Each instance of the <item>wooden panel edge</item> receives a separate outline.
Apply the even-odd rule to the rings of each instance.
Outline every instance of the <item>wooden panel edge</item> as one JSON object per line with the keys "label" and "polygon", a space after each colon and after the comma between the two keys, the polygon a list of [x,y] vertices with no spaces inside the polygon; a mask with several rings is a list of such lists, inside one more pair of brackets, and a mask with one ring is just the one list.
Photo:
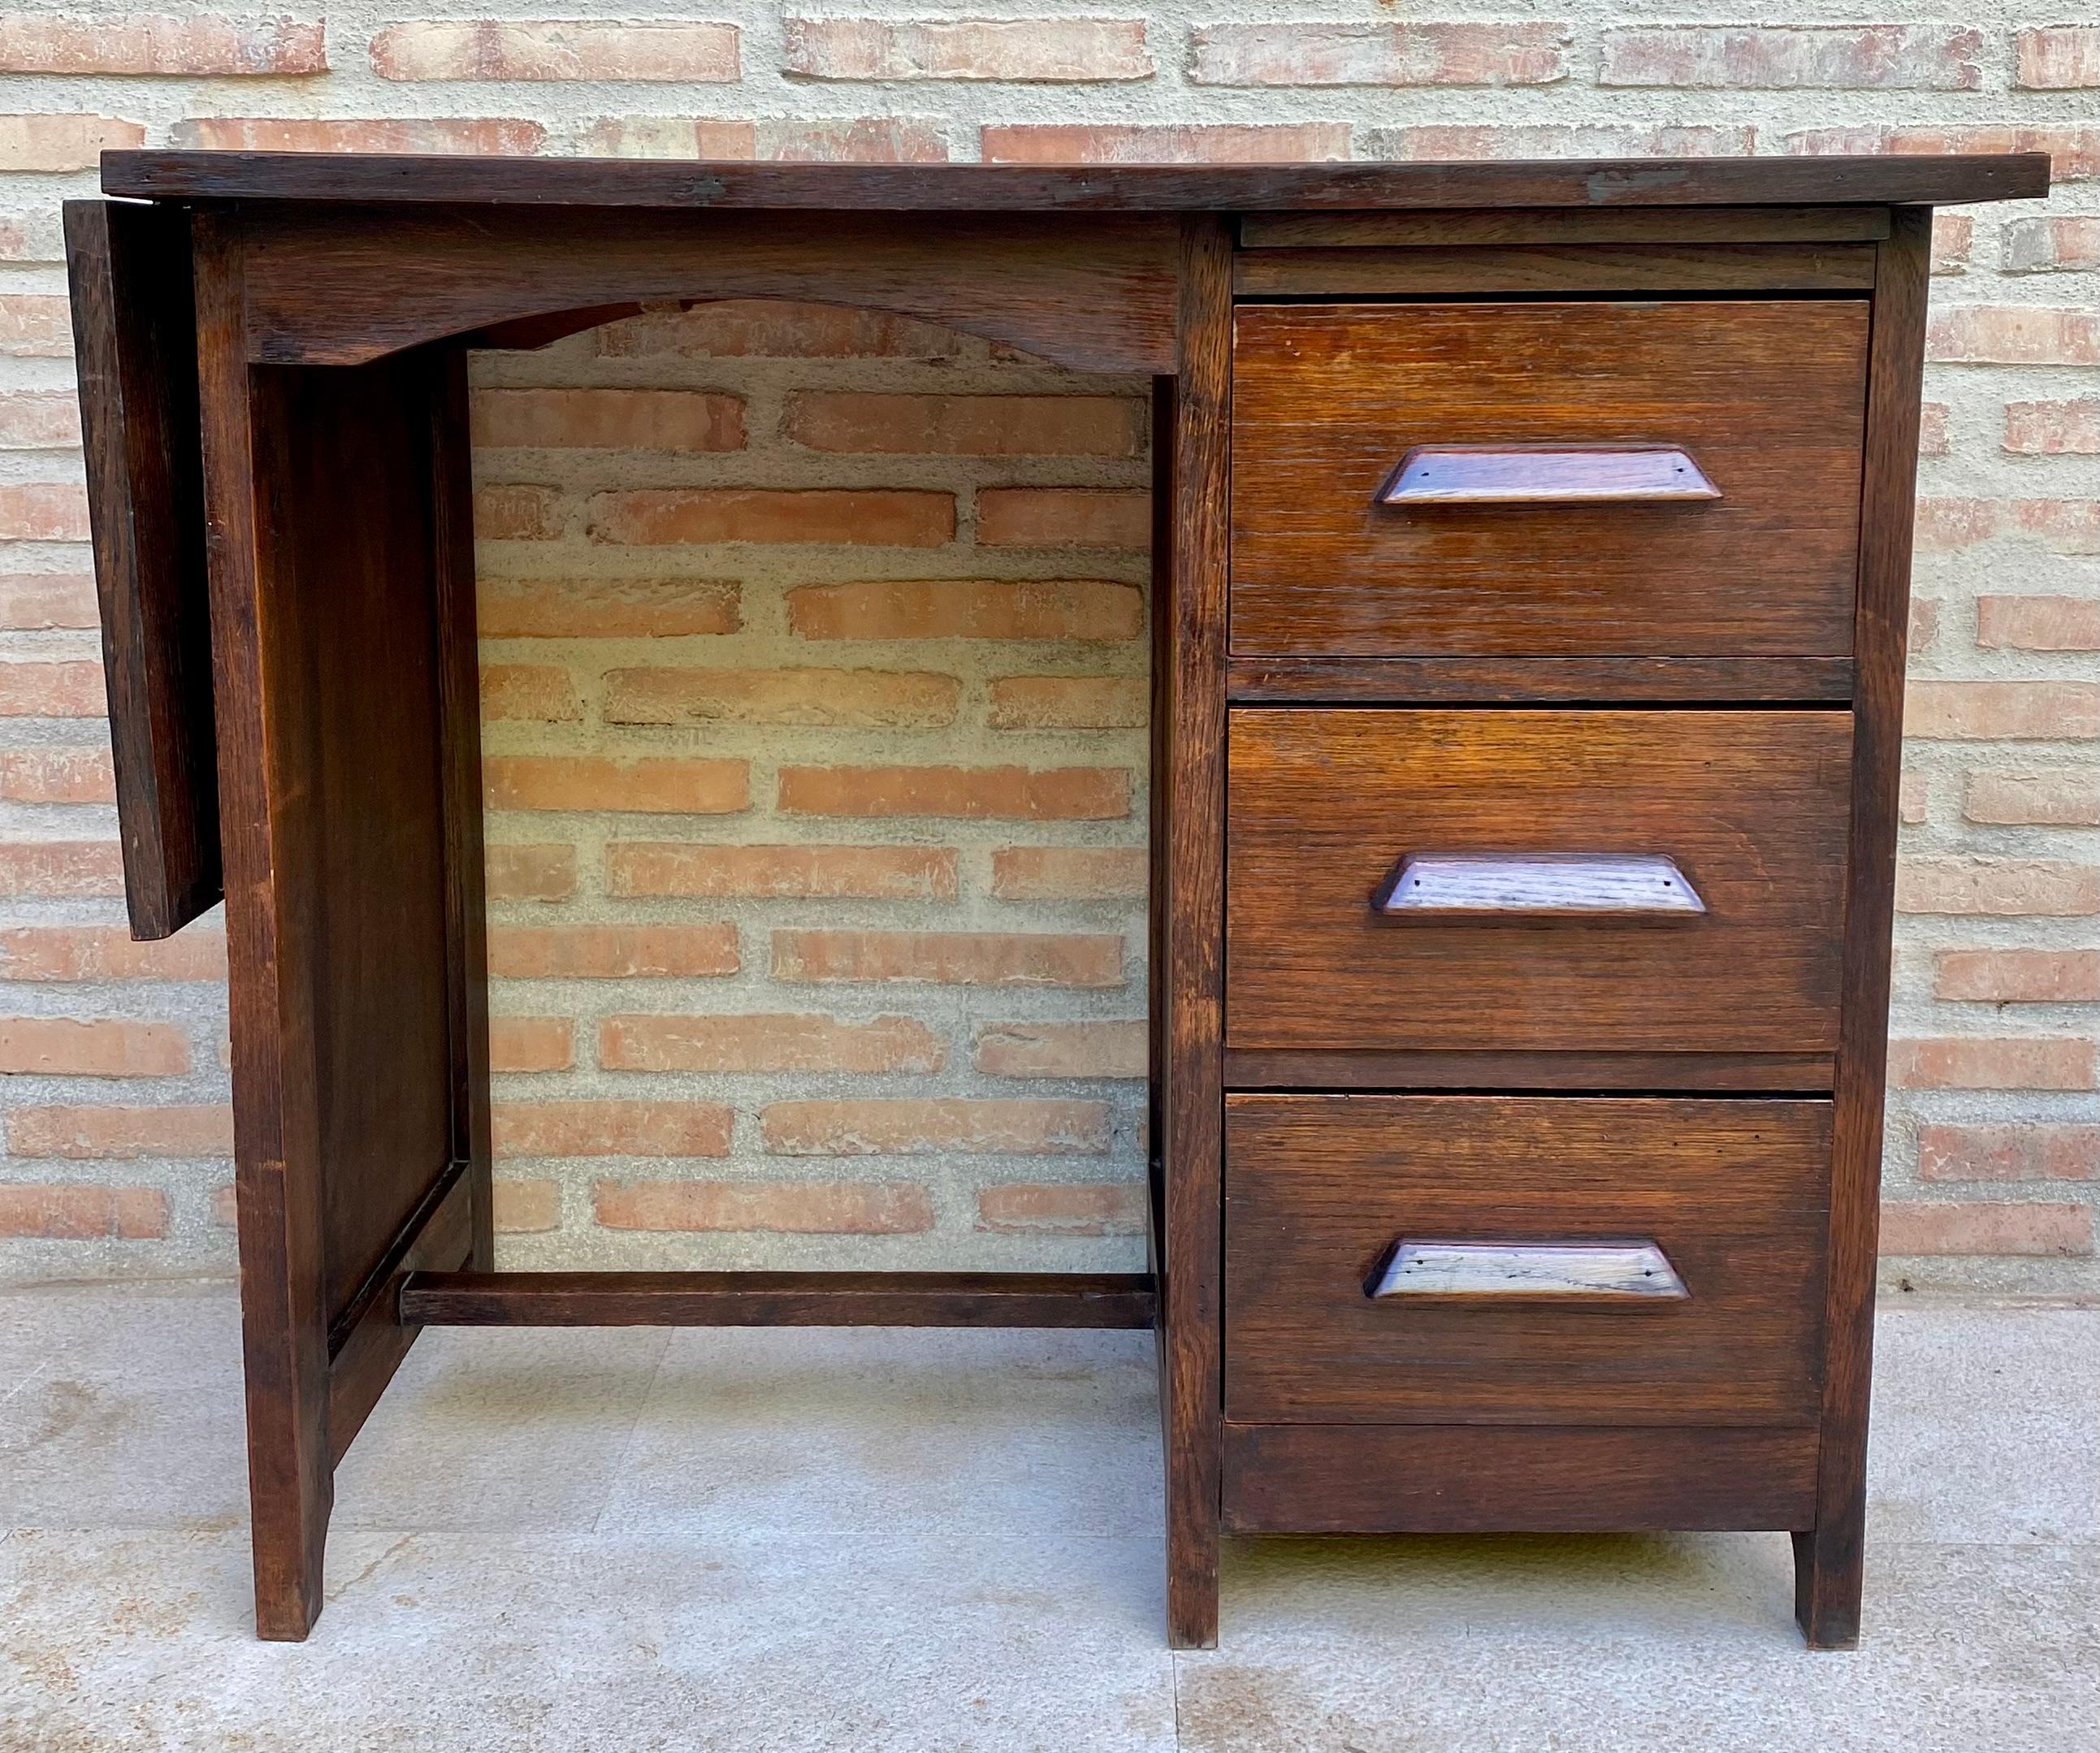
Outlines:
{"label": "wooden panel edge", "polygon": [[1235,258],[1233,289],[1238,298],[1437,294],[1460,297],[1535,293],[1661,294],[1813,292],[1835,295],[1865,294],[1873,285],[1873,244],[1790,245],[1713,245],[1691,246],[1639,245],[1462,245],[1436,249],[1257,250]]}
{"label": "wooden panel edge", "polygon": [[1846,656],[1762,657],[1321,657],[1237,655],[1228,664],[1228,693],[1233,704],[1394,704],[1480,702],[1498,704],[1666,704],[1685,701],[1724,704],[1779,702],[1842,704],[1851,700],[1854,679],[1853,661]]}
{"label": "wooden panel edge", "polygon": [[1793,208],[1722,207],[1696,208],[1530,209],[1339,212],[1250,213],[1240,218],[1238,241],[1242,249],[1396,247],[1445,248],[1468,245],[1816,242],[1877,241],[1889,236],[1890,218],[1886,207],[1863,205]]}

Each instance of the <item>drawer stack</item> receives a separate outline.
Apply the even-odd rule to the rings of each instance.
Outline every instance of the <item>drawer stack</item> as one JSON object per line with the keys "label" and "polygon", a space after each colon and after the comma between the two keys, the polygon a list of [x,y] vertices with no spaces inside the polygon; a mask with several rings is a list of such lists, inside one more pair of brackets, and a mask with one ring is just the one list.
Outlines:
{"label": "drawer stack", "polygon": [[1224,1041],[1224,1518],[1248,1531],[1813,1526],[1825,1368],[1835,1068],[1840,1044],[1855,731],[1850,695],[1868,376],[1868,301],[1862,295],[1556,297],[1239,303],[1235,312],[1232,436]]}

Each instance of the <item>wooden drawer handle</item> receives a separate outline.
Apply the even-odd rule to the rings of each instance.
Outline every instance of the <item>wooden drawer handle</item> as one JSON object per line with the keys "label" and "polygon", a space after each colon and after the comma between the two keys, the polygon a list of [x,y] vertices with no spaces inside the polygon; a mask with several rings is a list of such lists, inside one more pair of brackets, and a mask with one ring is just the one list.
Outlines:
{"label": "wooden drawer handle", "polygon": [[1401,1239],[1395,1243],[1365,1287],[1371,1299],[1423,1298],[1650,1305],[1690,1300],[1690,1292],[1662,1250],[1653,1241],[1533,1243]]}
{"label": "wooden drawer handle", "polygon": [[1381,916],[1392,920],[1510,921],[1592,918],[1679,921],[1706,913],[1706,905],[1674,860],[1661,854],[1474,854],[1424,853],[1405,855],[1371,894],[1372,907]]}
{"label": "wooden drawer handle", "polygon": [[1388,506],[1510,505],[1714,501],[1723,497],[1691,455],[1682,448],[1661,444],[1418,445],[1407,452],[1379,493],[1379,502]]}

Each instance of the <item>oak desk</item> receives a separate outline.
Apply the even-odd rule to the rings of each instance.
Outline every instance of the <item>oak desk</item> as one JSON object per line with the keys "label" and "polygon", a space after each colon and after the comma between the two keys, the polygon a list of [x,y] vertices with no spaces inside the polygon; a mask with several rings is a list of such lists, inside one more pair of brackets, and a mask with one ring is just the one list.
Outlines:
{"label": "oak desk", "polygon": [[[318,1614],[333,1471],[422,1325],[432,1322],[1157,1326],[1166,1441],[1170,1638],[1215,1641],[1220,1530],[1790,1529],[1801,1623],[1818,1645],[1855,1637],[1904,644],[1930,205],[2044,194],[2045,157],[1105,169],[807,166],[139,152],[104,157],[105,201],[68,205],[68,236],[129,903],[139,936],[170,934],[225,895],[258,1631],[298,1639]],[[464,371],[468,348],[532,347],[662,300],[807,298],[878,306],[1156,385],[1150,1274],[493,1273],[474,598]]]}

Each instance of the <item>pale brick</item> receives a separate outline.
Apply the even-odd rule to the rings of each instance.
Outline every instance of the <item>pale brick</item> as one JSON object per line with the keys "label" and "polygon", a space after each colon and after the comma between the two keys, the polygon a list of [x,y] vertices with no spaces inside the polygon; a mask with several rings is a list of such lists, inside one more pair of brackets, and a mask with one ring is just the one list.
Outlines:
{"label": "pale brick", "polygon": [[232,1111],[222,1104],[144,1106],[36,1106],[15,1108],[6,1118],[9,1153],[15,1157],[76,1159],[214,1159],[231,1156],[233,1146]]}
{"label": "pale brick", "polygon": [[780,769],[779,808],[789,814],[878,818],[915,817],[1010,820],[1116,819],[1129,815],[1130,774],[1121,768],[1076,767],[1035,771],[1020,767],[789,766]]}
{"label": "pale brick", "polygon": [[524,1158],[624,1156],[719,1158],[729,1155],[735,1111],[725,1104],[702,1102],[580,1100],[496,1102],[492,1106],[494,1146],[497,1157]]}
{"label": "pale brick", "polygon": [[223,933],[193,924],[169,939],[135,942],[122,927],[60,925],[25,926],[0,930],[0,980],[42,982],[218,981],[227,973]]}
{"label": "pale brick", "polygon": [[2017,772],[1976,771],[1969,775],[1962,810],[1966,819],[1978,824],[2014,825],[2100,826],[2100,769],[2061,769]]}
{"label": "pale brick", "polygon": [[[85,490],[69,483],[38,483],[0,485],[0,541],[84,542],[90,536]],[[0,312],[0,337],[7,327],[4,312]],[[12,351],[0,338],[0,352]]]}
{"label": "pale brick", "polygon": [[2003,447],[2006,452],[2019,454],[2100,455],[2100,396],[2065,400],[2012,401],[2005,405]]}
{"label": "pale brick", "polygon": [[1898,866],[1895,904],[1899,912],[1914,914],[2080,916],[2100,912],[2100,865],[2059,859],[1965,857],[1904,859]]}
{"label": "pale brick", "polygon": [[955,849],[924,846],[774,845],[726,846],[633,841],[615,843],[607,849],[607,892],[617,897],[725,897],[857,899],[891,900],[954,899],[958,893],[958,855]]}
{"label": "pale brick", "polygon": [[1351,155],[1351,130],[1348,123],[1300,122],[1294,123],[1185,125],[1027,124],[984,126],[980,135],[980,157],[986,163],[1104,165],[1180,163],[1275,163],[1348,160]]}
{"label": "pale brick", "polygon": [[608,673],[605,718],[608,723],[651,725],[725,722],[861,727],[932,727],[954,723],[963,687],[958,678],[935,673],[811,668],[759,670],[656,668],[615,670]]}
{"label": "pale brick", "polygon": [[899,1182],[677,1181],[595,1183],[592,1194],[597,1222],[607,1229],[660,1232],[724,1232],[875,1234],[922,1234],[933,1228],[932,1199],[923,1186]]}
{"label": "pale brick", "polygon": [[108,1077],[172,1076],[183,1075],[190,1068],[189,1042],[181,1029],[165,1023],[135,1022],[112,1018],[87,1020],[49,1018],[0,1018],[0,1073]]}
{"label": "pale brick", "polygon": [[2063,24],[2021,29],[2015,36],[2015,85],[2032,90],[2066,90],[2100,87],[2100,24]]}
{"label": "pale brick", "polygon": [[572,1020],[562,1017],[492,1017],[489,1022],[490,1065],[492,1071],[522,1073],[556,1071],[571,1069],[575,1062]]}
{"label": "pale brick", "polygon": [[783,438],[806,448],[824,452],[862,454],[943,454],[1001,457],[1041,455],[1127,457],[1140,454],[1145,441],[1145,405],[1129,397],[1071,395],[973,395],[804,391],[790,395],[781,430]]}
{"label": "pale brick", "polygon": [[1123,984],[1123,942],[1120,935],[779,929],[772,933],[771,971],[775,980],[801,982],[913,982],[999,987],[1109,988]]}
{"label": "pale brick", "polygon": [[764,1145],[769,1154],[795,1155],[921,1155],[946,1152],[1001,1155],[1104,1155],[1110,1147],[1111,1128],[1109,1106],[1101,1102],[944,1097],[780,1101],[765,1105],[760,1115]]}
{"label": "pale brick", "polygon": [[1975,226],[1972,217],[1965,214],[1939,212],[1935,214],[1930,241],[1929,267],[1932,274],[1957,273],[1965,271],[1972,254]]}
{"label": "pale brick", "polygon": [[1982,87],[1983,34],[1974,29],[1934,23],[1912,24],[1741,26],[1684,24],[1609,29],[1604,33],[1597,82],[1606,87],[1978,91]]}
{"label": "pale brick", "polygon": [[495,1232],[502,1234],[547,1233],[560,1228],[561,1198],[559,1183],[549,1180],[503,1178],[493,1181],[492,1217]]}
{"label": "pale brick", "polygon": [[736,927],[724,923],[668,925],[495,926],[488,932],[488,969],[493,977],[514,978],[683,978],[730,975],[739,967]]}
{"label": "pale brick", "polygon": [[597,757],[506,757],[488,759],[483,767],[487,801],[494,809],[547,811],[611,811],[712,815],[739,812],[749,807],[749,763],[742,760],[641,757],[627,759]]}
{"label": "pale brick", "polygon": [[2009,502],[2014,531],[2038,537],[2045,546],[2057,552],[2071,554],[2100,554],[2100,499],[2084,501],[2024,499]]}
{"label": "pale brick", "polygon": [[473,506],[474,532],[479,540],[545,541],[560,539],[564,529],[564,512],[558,489],[548,485],[514,483],[480,485],[474,490]]}
{"label": "pale brick", "polygon": [[1946,1037],[1892,1040],[1889,1047],[1889,1080],[1898,1088],[2085,1091],[2094,1088],[2095,1044],[2092,1040],[2057,1037]]}
{"label": "pale brick", "polygon": [[71,450],[81,444],[81,431],[77,400],[71,392],[52,391],[18,391],[0,395],[0,450]]}
{"label": "pale brick", "polygon": [[0,171],[63,173],[95,170],[104,150],[135,148],[143,145],[147,131],[141,123],[97,114],[46,113],[0,116]]}
{"label": "pale brick", "polygon": [[576,848],[567,844],[495,844],[486,846],[486,895],[491,902],[531,900],[558,902],[574,894],[576,885]]}
{"label": "pale brick", "polygon": [[548,130],[538,121],[513,118],[350,117],[202,117],[178,119],[170,129],[170,144],[180,148],[263,152],[313,152],[411,154],[532,155],[545,148]]}
{"label": "pale brick", "polygon": [[1127,1182],[1104,1183],[1013,1183],[984,1188],[979,1190],[977,1230],[986,1233],[1092,1237],[1144,1234],[1147,1225],[1146,1196],[1143,1186]]}
{"label": "pale brick", "polygon": [[605,358],[872,358],[943,360],[960,357],[973,346],[968,338],[949,328],[871,307],[757,299],[721,301],[686,311],[653,312],[609,325],[596,332],[597,351]]}
{"label": "pale brick", "polygon": [[668,20],[617,22],[589,20],[415,20],[385,26],[370,41],[371,64],[381,78],[395,81],[616,81],[716,83],[735,82],[741,75],[739,30],[734,24]]}
{"label": "pale brick", "polygon": [[2100,1127],[2018,1124],[1983,1125],[1935,1124],[1919,1128],[1917,1173],[1921,1181],[1930,1182],[2091,1181],[2100,1177]]}
{"label": "pale brick", "polygon": [[783,68],[790,76],[823,80],[891,81],[950,80],[1040,82],[1112,82],[1149,79],[1154,71],[1143,19],[1029,18],[946,20],[791,16],[786,19]]}
{"label": "pale brick", "polygon": [[148,1187],[112,1187],[91,1184],[0,1183],[0,1238],[76,1241],[109,1239],[152,1240],[165,1239],[170,1227],[171,1203],[165,1191]]}
{"label": "pale brick", "polygon": [[996,849],[992,856],[992,893],[996,899],[1014,902],[1142,899],[1148,891],[1149,857],[1144,847],[1058,847],[1017,846]]}
{"label": "pale brick", "polygon": [[2005,223],[2000,230],[2002,271],[2013,273],[2081,271],[2100,267],[2100,217],[2058,215],[2018,219]]}
{"label": "pale brick", "polygon": [[1941,631],[1943,604],[1939,599],[1913,596],[1910,605],[1908,638],[1908,649],[1913,653],[1929,650],[1936,642]]}
{"label": "pale brick", "polygon": [[2093,1212],[2088,1206],[2054,1203],[1944,1203],[1904,1201],[1885,1203],[1882,1209],[1880,1252],[1884,1257],[1997,1255],[2031,1256],[2089,1255],[2093,1251]]}
{"label": "pale brick", "polygon": [[975,1069],[988,1075],[1021,1079],[1092,1078],[1132,1079],[1145,1077],[1148,1068],[1147,1024],[1141,1021],[1088,1022],[1021,1022],[982,1024],[973,1035]]}
{"label": "pale brick", "polygon": [[1126,641],[1139,637],[1145,629],[1143,594],[1137,587],[1111,581],[1062,579],[1009,581],[986,580],[857,581],[797,586],[787,594],[790,628],[801,637],[819,639],[965,638],[996,640]]}
{"label": "pale brick", "polygon": [[859,163],[943,162],[949,157],[947,142],[938,121],[887,117],[828,119],[774,118],[752,121],[634,116],[599,118],[581,133],[582,149],[591,154],[621,157]]}
{"label": "pale brick", "polygon": [[820,1014],[753,1013],[748,1014],[612,1016],[603,1020],[600,1031],[599,1061],[607,1069],[649,1072],[735,1073],[938,1073],[946,1057],[942,1044],[923,1020],[905,1015],[882,1015],[862,1022]]}
{"label": "pale brick", "polygon": [[1983,595],[1977,601],[1978,643],[1980,647],[2036,651],[2100,651],[2100,598],[2057,596],[2015,596]]}
{"label": "pale brick", "polygon": [[1927,330],[1927,358],[1935,363],[2085,366],[2100,364],[2100,311],[2062,307],[1968,305],[1938,311],[1931,316]]}
{"label": "pale brick", "polygon": [[1948,406],[1943,403],[1928,401],[1921,404],[1920,413],[1919,450],[1921,457],[1935,457],[1948,455],[1951,448]]}
{"label": "pale brick", "polygon": [[1916,682],[1906,691],[1904,729],[1906,735],[1926,739],[2080,740],[2100,736],[2100,684],[2064,682]]}
{"label": "pale brick", "polygon": [[664,545],[708,543],[814,544],[918,548],[942,546],[955,534],[955,501],[951,493],[915,489],[691,488],[618,489],[593,494],[589,501],[589,538],[603,545]]}
{"label": "pale brick", "polygon": [[994,728],[1008,730],[1138,728],[1146,725],[1149,717],[1149,684],[1145,678],[1091,676],[1016,676],[994,678],[989,686],[990,722]]}
{"label": "pale brick", "polygon": [[483,638],[676,638],[733,634],[741,628],[740,586],[732,581],[664,579],[513,579],[483,576],[478,585],[479,632]]}
{"label": "pale brick", "polygon": [[1151,541],[1150,497],[1141,492],[1082,488],[986,488],[976,495],[977,540],[986,545],[1039,547],[1077,546],[1143,550]]}
{"label": "pale brick", "polygon": [[483,720],[523,720],[554,722],[575,722],[583,718],[582,704],[574,680],[567,671],[549,665],[484,665],[480,673],[480,702]]}
{"label": "pale brick", "polygon": [[1929,819],[1931,790],[1929,775],[1912,768],[1903,771],[1899,781],[1899,819],[1904,825],[1915,825],[1924,823]]}
{"label": "pale brick", "polygon": [[547,388],[485,388],[474,391],[470,404],[471,436],[475,445],[492,448],[629,448],[706,453],[740,450],[745,444],[743,398],[729,394],[686,390],[554,387]]}
{"label": "pale brick", "polygon": [[121,895],[124,891],[121,850],[116,841],[22,841],[0,846],[0,895],[55,897]]}
{"label": "pale brick", "polygon": [[93,578],[86,573],[57,572],[0,576],[0,630],[86,629],[99,627],[99,613]]}
{"label": "pale brick", "polygon": [[1589,124],[1427,124],[1361,130],[1361,154],[1366,159],[1441,162],[1489,159],[1566,159],[1748,156],[1757,149],[1758,133],[1754,126]]}
{"label": "pale brick", "polygon": [[91,660],[0,660],[0,716],[97,718],[106,716],[107,699],[101,664]]}
{"label": "pale brick", "polygon": [[114,784],[111,753],[107,748],[36,748],[0,752],[0,799],[32,803],[99,804],[114,801]]}
{"label": "pale brick", "polygon": [[82,13],[18,12],[0,14],[0,73],[89,77],[114,75],[185,77],[315,75],[329,70],[324,24],[278,15],[204,12],[180,16],[152,13],[116,13],[90,10]]}
{"label": "pale brick", "polygon": [[1272,22],[1199,24],[1191,31],[1189,77],[1196,85],[1238,86],[1504,86],[1551,84],[1567,77],[1570,28],[1560,23],[1424,23],[1361,20],[1340,23]]}
{"label": "pale brick", "polygon": [[2080,1003],[2100,1001],[2100,951],[1994,950],[1943,951],[1935,958],[1934,996],[1943,1000],[2009,1003]]}

